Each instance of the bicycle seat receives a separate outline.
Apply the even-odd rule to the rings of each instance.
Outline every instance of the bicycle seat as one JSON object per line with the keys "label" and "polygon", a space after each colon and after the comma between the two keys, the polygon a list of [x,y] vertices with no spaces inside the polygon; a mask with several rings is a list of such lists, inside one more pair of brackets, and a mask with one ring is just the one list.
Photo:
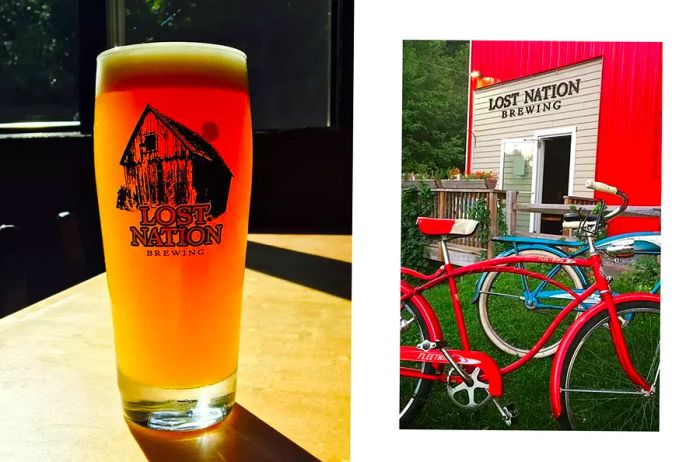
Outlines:
{"label": "bicycle seat", "polygon": [[417,222],[418,227],[421,233],[428,236],[443,236],[447,235],[458,236],[469,236],[475,233],[479,221],[467,219],[442,219],[423,217],[418,217]]}

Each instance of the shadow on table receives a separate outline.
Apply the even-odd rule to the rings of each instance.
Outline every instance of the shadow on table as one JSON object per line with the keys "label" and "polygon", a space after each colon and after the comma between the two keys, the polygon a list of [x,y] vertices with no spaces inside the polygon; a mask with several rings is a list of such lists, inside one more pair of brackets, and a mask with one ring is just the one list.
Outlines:
{"label": "shadow on table", "polygon": [[251,461],[256,462],[279,461],[317,461],[319,460],[248,411],[236,403],[230,415],[220,423],[208,429],[191,432],[172,432],[156,431],[142,427],[127,420],[128,428],[150,462],[171,462],[237,461],[242,462]]}
{"label": "shadow on table", "polygon": [[350,300],[351,296],[351,264],[346,262],[249,241],[247,247],[246,267],[250,269],[321,291]]}

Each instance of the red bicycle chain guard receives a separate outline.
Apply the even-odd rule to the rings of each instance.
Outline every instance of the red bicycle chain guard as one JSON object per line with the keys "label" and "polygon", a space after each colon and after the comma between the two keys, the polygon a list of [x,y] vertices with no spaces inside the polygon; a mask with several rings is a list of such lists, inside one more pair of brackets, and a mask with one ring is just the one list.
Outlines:
{"label": "red bicycle chain guard", "polygon": [[[476,351],[458,350],[447,350],[448,353],[456,363],[467,366],[480,367],[481,371],[480,375],[483,375],[488,386],[489,394],[495,397],[500,397],[502,394],[502,376],[499,367],[491,357],[485,353]],[[426,352],[412,346],[401,346],[400,351],[400,357],[401,361],[421,362],[435,364],[449,364],[441,352],[434,350]],[[408,376],[413,374],[405,373],[403,369],[401,375]]]}

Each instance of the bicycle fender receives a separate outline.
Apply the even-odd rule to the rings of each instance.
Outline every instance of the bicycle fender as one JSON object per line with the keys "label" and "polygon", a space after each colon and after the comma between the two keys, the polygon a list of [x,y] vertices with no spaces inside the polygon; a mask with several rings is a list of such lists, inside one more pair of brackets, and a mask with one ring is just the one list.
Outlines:
{"label": "bicycle fender", "polygon": [[609,245],[621,240],[632,239],[634,240],[634,250],[635,254],[640,254],[659,255],[661,252],[660,244],[661,232],[633,232],[631,233],[625,233],[612,236],[600,240],[596,242],[596,246],[602,249]]}
{"label": "bicycle fender", "polygon": [[[571,258],[570,255],[558,248],[544,245],[531,244],[531,245],[518,246],[518,251],[527,250],[544,250],[553,253],[562,258]],[[478,301],[483,285],[488,273],[482,273],[476,284],[474,294],[471,303],[475,305]],[[584,283],[584,287],[588,287],[589,283],[586,277],[579,267],[573,266],[572,267],[580,279]],[[509,249],[493,258],[498,258],[511,256],[516,253],[516,249]]]}
{"label": "bicycle fender", "polygon": [[[607,309],[606,303],[602,301],[588,309],[580,316],[575,321],[565,333],[558,347],[553,360],[550,376],[550,402],[553,414],[556,419],[559,419],[562,410],[560,378],[566,353],[572,343],[574,338],[585,324],[589,320],[601,312]],[[655,294],[645,293],[627,293],[613,296],[615,304],[627,302],[640,301],[645,301],[660,302],[660,296]]]}
{"label": "bicycle fender", "polygon": [[474,351],[468,352],[468,356],[477,359],[481,362],[480,366],[483,374],[486,376],[488,385],[489,394],[495,397],[502,397],[502,376],[499,367],[496,363],[488,354]]}
{"label": "bicycle fender", "polygon": [[[410,297],[410,301],[415,305],[425,321],[429,336],[431,341],[443,340],[443,335],[440,324],[429,302],[420,294],[416,294]],[[405,294],[415,290],[410,284],[405,281],[401,281],[401,294]]]}

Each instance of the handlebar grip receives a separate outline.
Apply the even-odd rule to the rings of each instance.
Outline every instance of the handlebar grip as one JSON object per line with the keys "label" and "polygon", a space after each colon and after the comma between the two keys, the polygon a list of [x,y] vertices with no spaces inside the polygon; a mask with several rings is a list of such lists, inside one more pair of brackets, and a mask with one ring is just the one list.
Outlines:
{"label": "handlebar grip", "polygon": [[608,185],[604,183],[591,180],[587,180],[585,184],[586,188],[591,189],[595,191],[598,191],[615,195],[618,193],[618,188]]}
{"label": "handlebar grip", "polygon": [[563,222],[562,223],[562,227],[565,229],[579,229],[581,225],[581,221],[565,221]]}
{"label": "handlebar grip", "polygon": [[582,228],[587,229],[591,229],[596,226],[597,221],[593,220],[583,221],[585,220],[577,220],[575,221],[563,221],[562,224],[563,229],[577,229]]}

